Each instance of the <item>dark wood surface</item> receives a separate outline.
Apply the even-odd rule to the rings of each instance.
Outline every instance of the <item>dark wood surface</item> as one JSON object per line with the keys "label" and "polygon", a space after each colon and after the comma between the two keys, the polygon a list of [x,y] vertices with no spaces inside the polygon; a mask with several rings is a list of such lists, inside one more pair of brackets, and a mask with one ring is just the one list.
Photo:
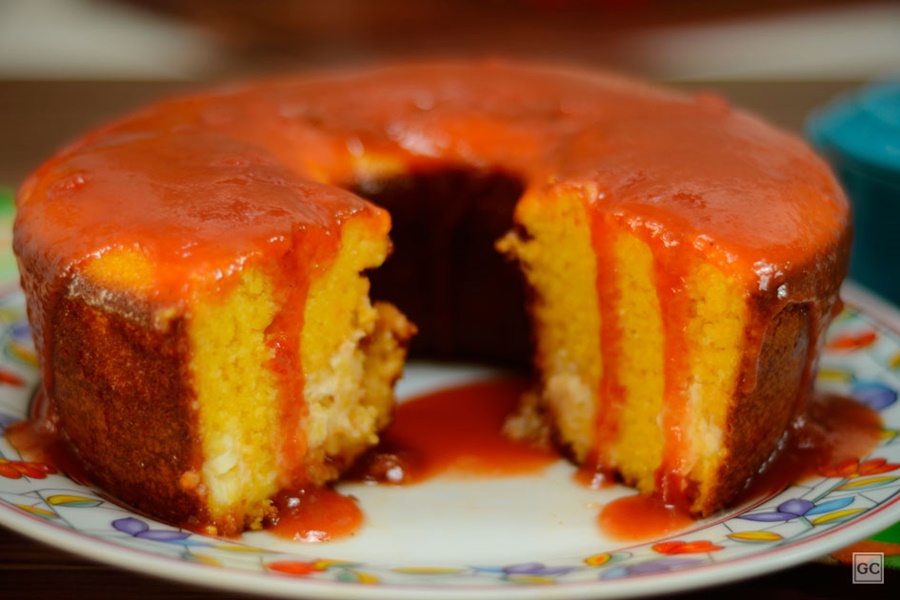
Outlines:
{"label": "dark wood surface", "polygon": [[[16,187],[27,174],[58,147],[99,123],[154,99],[195,87],[197,83],[0,81],[0,186]],[[99,564],[54,548],[0,527],[0,594],[5,598],[85,598],[197,599],[237,597],[220,590],[201,589],[184,583],[150,577]],[[850,567],[813,562],[779,572],[703,591],[699,596],[706,598],[757,596],[766,598],[896,597],[900,583],[900,572],[888,572],[885,586],[852,586]],[[805,117],[811,110],[844,91],[857,86],[857,82],[732,82],[680,83],[678,87],[718,91],[737,105],[753,110],[780,126],[800,132]]]}

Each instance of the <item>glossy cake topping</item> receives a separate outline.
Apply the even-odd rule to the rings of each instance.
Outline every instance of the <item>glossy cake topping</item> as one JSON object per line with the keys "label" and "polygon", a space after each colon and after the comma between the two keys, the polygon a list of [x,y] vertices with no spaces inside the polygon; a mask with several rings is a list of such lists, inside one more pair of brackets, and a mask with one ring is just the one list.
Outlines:
{"label": "glossy cake topping", "polygon": [[580,187],[594,208],[668,245],[688,244],[763,290],[775,286],[809,249],[822,247],[820,236],[845,229],[846,201],[825,166],[800,142],[708,96],[682,97],[623,80],[486,63],[480,66],[431,65],[373,71],[361,75],[278,81],[163,103],[97,132],[59,154],[22,186],[17,227],[22,241],[37,236],[57,240],[42,279],[51,281],[90,256],[137,243],[158,265],[158,291],[189,288],[198,273],[214,279],[226,278],[238,262],[259,254],[278,255],[305,229],[327,229],[352,212],[372,209],[347,193],[321,183],[356,180],[367,173],[358,156],[385,157],[410,169],[438,162],[519,173],[533,192],[557,185]]}
{"label": "glossy cake topping", "polygon": [[[39,350],[46,356],[51,335],[48,317],[61,290],[77,290],[95,258],[125,253],[136,274],[117,279],[137,287],[158,316],[183,307],[185,299],[230,287],[246,267],[277,264],[278,286],[294,308],[274,324],[275,372],[301,372],[283,380],[282,395],[296,397],[303,391],[302,366],[291,363],[297,347],[296,331],[283,321],[302,322],[304,292],[338,254],[342,224],[364,213],[375,228],[388,229],[388,213],[348,191],[395,175],[456,168],[507,173],[522,182],[523,198],[550,204],[561,194],[575,194],[586,206],[595,254],[603,257],[616,231],[629,231],[653,250],[657,298],[665,307],[665,461],[679,461],[685,454],[689,335],[684,329],[691,307],[683,292],[691,275],[684,257],[696,257],[722,271],[757,306],[746,342],[748,357],[757,357],[770,319],[788,304],[810,305],[813,340],[804,348],[809,379],[822,333],[836,302],[836,282],[844,275],[849,237],[848,203],[827,168],[803,143],[709,95],[683,96],[615,77],[487,62],[479,64],[425,64],[308,78],[275,80],[160,103],[93,133],[59,153],[24,184],[19,194],[15,241]],[[615,313],[616,287],[598,265],[597,279],[604,371],[614,374],[620,357]],[[658,471],[663,495],[677,503],[686,466],[666,463]],[[597,428],[616,423],[619,380],[609,374]],[[306,441],[283,434],[282,455],[302,455]],[[296,431],[305,407],[286,408],[287,430]],[[744,388],[755,386],[755,365],[742,365]],[[594,459],[603,464],[604,443],[598,441]],[[53,385],[48,361],[44,360],[45,385]],[[104,300],[118,302],[113,288]]]}

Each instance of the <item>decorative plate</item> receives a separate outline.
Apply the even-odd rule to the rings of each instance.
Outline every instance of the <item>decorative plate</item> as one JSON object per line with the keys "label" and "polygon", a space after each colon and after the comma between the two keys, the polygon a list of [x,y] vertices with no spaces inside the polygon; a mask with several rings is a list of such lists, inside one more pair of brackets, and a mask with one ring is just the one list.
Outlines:
{"label": "decorative plate", "polygon": [[[775,495],[710,518],[674,535],[637,544],[625,544],[605,539],[594,523],[600,505],[633,492],[623,487],[594,491],[572,483],[572,466],[560,461],[541,475],[475,480],[436,479],[409,487],[344,485],[341,490],[359,497],[368,521],[362,530],[350,540],[321,544],[290,543],[264,532],[246,534],[238,540],[216,539],[181,530],[131,512],[44,466],[29,462],[0,439],[0,523],[33,538],[89,558],[138,571],[194,584],[282,597],[387,599],[428,597],[435,598],[591,598],[668,593],[733,581],[812,560],[900,522],[900,427],[900,315],[854,288],[847,288],[848,306],[830,329],[817,385],[865,403],[881,413],[885,426],[882,442],[870,455],[838,472],[824,473]],[[20,290],[8,289],[0,295],[0,430],[24,418],[38,375]],[[397,391],[402,399],[492,374],[487,369],[413,364]]]}

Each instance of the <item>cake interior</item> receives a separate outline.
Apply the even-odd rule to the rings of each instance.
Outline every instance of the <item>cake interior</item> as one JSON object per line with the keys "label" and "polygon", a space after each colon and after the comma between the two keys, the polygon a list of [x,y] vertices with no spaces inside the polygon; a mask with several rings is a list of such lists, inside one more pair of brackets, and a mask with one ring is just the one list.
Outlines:
{"label": "cake interior", "polygon": [[[511,174],[460,168],[370,180],[351,189],[391,211],[396,253],[373,275],[373,294],[384,294],[422,327],[417,351],[433,354],[523,364],[526,356],[540,376],[535,392],[508,424],[511,435],[553,440],[578,463],[616,477],[646,493],[665,491],[667,498],[688,503],[695,513],[708,512],[733,449],[725,443],[739,383],[748,330],[748,299],[737,283],[698,254],[667,247],[613,217],[589,217],[586,193],[573,187],[532,194]],[[469,353],[465,334],[473,330],[524,351],[513,355],[501,351],[485,354],[483,342],[471,345],[480,351]],[[509,291],[503,298],[494,297],[497,287]]]}
{"label": "cake interior", "polygon": [[[244,502],[266,508],[268,499],[282,488],[305,484],[320,484],[333,480],[363,451],[377,442],[377,434],[389,421],[393,399],[393,384],[402,372],[405,340],[411,335],[411,325],[390,304],[369,302],[369,283],[363,272],[384,262],[388,248],[387,239],[363,222],[351,221],[342,228],[341,249],[333,263],[310,283],[302,314],[302,331],[298,345],[299,365],[290,357],[279,357],[278,344],[291,345],[289,338],[296,325],[279,326],[279,319],[287,319],[297,311],[284,310],[286,303],[297,302],[296,298],[278,298],[278,288],[260,267],[246,270],[236,290],[221,304],[202,303],[193,320],[192,335],[195,351],[191,364],[200,397],[205,462],[202,480],[208,482],[210,506],[215,510],[235,506],[245,511]],[[288,397],[296,385],[302,386],[303,404]],[[290,379],[299,367],[304,380],[292,383]],[[281,423],[281,431],[271,431],[272,423]]]}
{"label": "cake interior", "polygon": [[568,448],[577,463],[622,480],[645,493],[656,493],[697,513],[705,513],[720,469],[729,456],[725,438],[745,346],[746,301],[738,284],[696,254],[665,245],[618,216],[586,212],[590,192],[563,188],[550,196],[526,195],[516,213],[517,230],[502,241],[499,247],[517,258],[534,293],[533,313],[538,342],[537,363],[542,377],[540,403],[527,409],[550,415],[558,442]]}

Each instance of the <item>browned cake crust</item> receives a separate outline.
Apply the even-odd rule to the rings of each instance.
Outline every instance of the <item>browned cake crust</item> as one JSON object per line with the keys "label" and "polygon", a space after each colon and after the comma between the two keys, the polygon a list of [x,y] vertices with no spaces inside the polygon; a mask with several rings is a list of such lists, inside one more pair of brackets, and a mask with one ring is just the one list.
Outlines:
{"label": "browned cake crust", "polygon": [[126,318],[133,311],[117,310],[108,304],[99,306],[86,298],[97,298],[90,291],[82,290],[79,294],[61,295],[52,314],[54,329],[59,332],[52,347],[52,391],[61,431],[83,465],[91,482],[112,494],[116,500],[173,523],[196,525],[206,520],[205,500],[198,492],[197,483],[183,476],[187,472],[199,472],[203,459],[198,446],[196,397],[187,368],[189,345],[182,318],[176,318],[160,327]]}
{"label": "browned cake crust", "polygon": [[791,424],[801,412],[812,383],[808,364],[809,346],[815,339],[815,329],[810,320],[809,307],[802,305],[790,305],[779,312],[765,329],[758,362],[746,360],[740,382],[756,381],[756,386],[744,385],[730,402],[722,451],[724,457],[721,468],[713,479],[715,483],[706,505],[698,508],[700,514],[708,515],[721,508],[722,499],[733,499],[741,496],[774,456],[779,444],[783,442]]}

